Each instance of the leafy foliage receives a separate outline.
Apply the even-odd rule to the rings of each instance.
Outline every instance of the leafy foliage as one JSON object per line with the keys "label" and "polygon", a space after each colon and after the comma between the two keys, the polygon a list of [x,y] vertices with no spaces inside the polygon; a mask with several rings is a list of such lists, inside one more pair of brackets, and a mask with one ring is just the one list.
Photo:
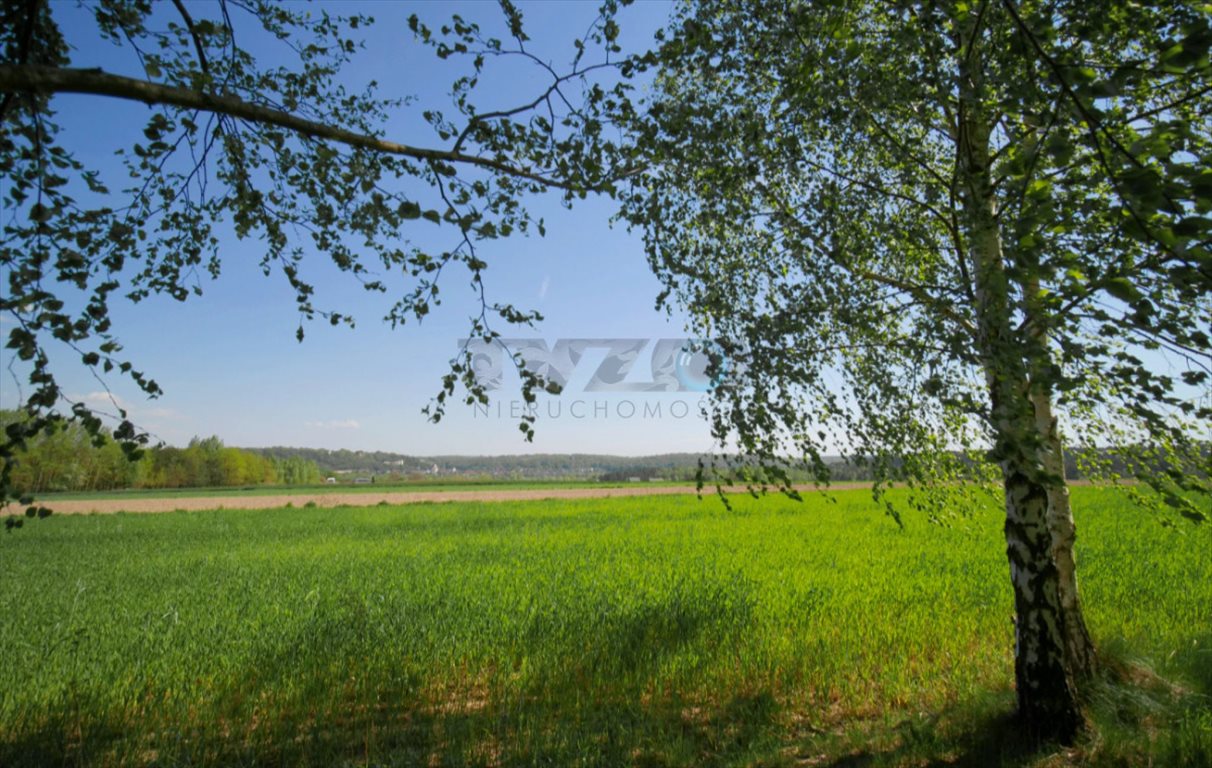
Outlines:
{"label": "leafy foliage", "polygon": [[[83,424],[57,424],[52,433],[40,433],[26,441],[26,446],[13,455],[10,479],[15,494],[22,496],[57,491],[100,491],[130,488],[168,488],[242,486],[268,483],[289,485],[319,483],[323,478],[315,462],[298,457],[272,457],[224,445],[218,437],[194,438],[186,448],[159,446],[143,450],[138,460],[132,463],[115,440],[104,438],[98,446]],[[0,426],[28,418],[20,412],[0,411]],[[17,524],[20,518],[5,518]]]}
{"label": "leafy foliage", "polygon": [[[830,6],[684,6],[659,47],[636,67],[657,77],[657,89],[631,123],[647,169],[635,178],[622,215],[643,231],[651,264],[667,288],[663,298],[690,309],[697,333],[715,340],[722,383],[713,393],[712,425],[719,443],[760,459],[768,471],[753,482],[786,484],[786,461],[828,479],[821,452],[836,445],[889,481],[984,479],[989,465],[950,453],[957,446],[975,447],[994,461],[1048,449],[1039,431],[999,417],[1013,401],[1054,402],[1069,446],[1089,451],[1088,469],[1096,471],[1101,447],[1132,445],[1139,454],[1133,468],[1169,504],[1188,517],[1206,519],[1206,509],[1187,493],[1209,491],[1208,423],[1212,416],[1212,225],[1209,59],[1212,30],[1206,5],[1181,2],[1143,4],[985,0],[972,3],[906,2]],[[974,123],[988,134],[989,164],[972,152]],[[984,265],[973,255],[993,236],[999,256]],[[976,81],[969,99],[960,84]],[[976,203],[989,201],[987,221]]]}
{"label": "leafy foliage", "polygon": [[[0,167],[6,215],[0,254],[7,284],[0,311],[13,322],[5,343],[31,370],[24,406],[31,419],[10,424],[0,449],[5,461],[0,490],[8,494],[9,457],[34,435],[70,417],[98,436],[104,431],[100,418],[85,403],[69,402],[50,367],[49,345],[66,345],[85,367],[126,376],[152,398],[161,392],[156,381],[125,358],[109,312],[116,297],[136,302],[158,293],[183,301],[202,292],[202,279],[220,273],[219,226],[231,226],[238,237],[262,244],[261,270],[282,275],[295,292],[301,341],[307,320],[354,325],[351,313],[318,305],[303,264],[323,256],[371,292],[399,295],[384,319],[393,325],[421,321],[440,300],[438,279],[461,267],[482,308],[470,321],[470,337],[495,340],[497,324],[530,324],[540,315],[489,299],[485,293],[483,244],[544,228],[522,205],[525,196],[556,188],[569,203],[591,189],[608,187],[620,157],[593,117],[613,92],[594,80],[612,73],[617,46],[612,2],[572,48],[568,70],[560,72],[527,50],[521,15],[509,2],[501,3],[513,38],[502,42],[457,16],[437,33],[411,18],[411,32],[440,57],[469,54],[470,72],[454,84],[454,111],[426,110],[415,116],[444,148],[415,147],[381,138],[389,119],[417,112],[407,100],[380,97],[374,82],[354,91],[341,83],[340,72],[359,49],[355,31],[373,20],[364,16],[339,17],[263,0],[221,0],[210,6],[142,0],[103,0],[91,7],[97,33],[139,62],[140,78],[73,68],[50,2],[7,3],[0,31]],[[54,114],[54,93],[75,92],[145,102],[152,108],[140,134],[120,154],[128,176],[121,189],[70,151]],[[548,82],[537,98],[514,109],[490,112],[477,108],[479,75],[489,59],[524,58]],[[486,398],[465,354],[455,359],[429,412],[436,421],[460,384],[472,402]],[[404,238],[435,226],[454,233],[451,247],[434,250]],[[132,453],[146,439],[121,411],[114,435]],[[268,41],[285,64],[262,63],[250,51],[246,40]],[[546,380],[522,368],[524,397],[548,387]],[[526,416],[519,427],[530,438],[534,417]]]}

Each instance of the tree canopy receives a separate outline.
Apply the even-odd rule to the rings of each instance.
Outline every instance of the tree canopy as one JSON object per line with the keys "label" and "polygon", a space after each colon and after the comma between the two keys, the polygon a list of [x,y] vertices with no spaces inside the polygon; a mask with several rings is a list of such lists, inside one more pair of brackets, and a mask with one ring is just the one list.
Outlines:
{"label": "tree canopy", "polygon": [[712,429],[722,448],[740,447],[721,475],[743,472],[757,485],[787,485],[787,465],[829,476],[821,455],[831,445],[872,466],[879,478],[949,491],[955,482],[999,475],[1005,490],[1007,545],[1016,597],[1018,695],[1027,724],[1041,734],[1068,740],[1080,725],[1078,687],[1094,666],[1094,651],[1080,613],[1072,552],[1074,533],[1063,469],[1065,447],[1082,449],[1085,463],[1098,470],[1100,448],[1118,446],[1155,501],[1197,521],[1207,519],[1212,311],[1212,136],[1208,9],[1201,4],[984,0],[967,2],[723,5],[686,4],[641,68],[655,75],[656,88],[631,121],[645,171],[632,179],[622,215],[643,232],[649,259],[671,300],[689,309],[696,332],[711,340],[720,383],[711,394]]}
{"label": "tree canopy", "polygon": [[[981,348],[981,277],[971,256],[974,231],[964,173],[977,168],[968,148],[977,138],[987,146],[988,193],[1002,257],[994,288],[1006,292],[1004,351],[1061,398],[1070,444],[1134,446],[1139,470],[1168,492],[1202,488],[1200,439],[1207,440],[1210,312],[1209,210],[1212,206],[1207,81],[1208,15],[1197,3],[1142,7],[1118,3],[863,3],[827,9],[800,4],[747,15],[687,7],[650,63],[659,73],[659,90],[637,125],[650,169],[632,190],[625,215],[644,230],[651,264],[666,284],[669,299],[690,308],[699,331],[719,344],[727,375],[717,394],[716,433],[775,466],[790,455],[816,465],[825,446],[841,445],[879,465],[890,481],[918,478],[926,468],[894,458],[944,456],[948,447],[993,444],[984,370],[992,364]],[[1186,515],[1205,516],[1179,493],[1165,497]],[[982,136],[966,136],[964,119],[979,109]],[[964,62],[978,81],[978,93],[961,93]],[[975,466],[955,462],[929,470],[964,474]],[[1180,471],[1148,473],[1164,464]]]}
{"label": "tree canopy", "polygon": [[[453,84],[451,109],[410,110],[405,99],[380,97],[375,82],[347,88],[339,74],[358,49],[357,30],[374,20],[360,15],[342,17],[262,0],[220,0],[211,6],[108,0],[90,6],[97,33],[139,64],[135,75],[72,67],[71,54],[49,2],[6,3],[0,33],[0,169],[6,215],[0,253],[6,284],[0,310],[11,322],[4,343],[31,371],[23,406],[31,418],[10,423],[0,450],[6,461],[0,488],[7,500],[9,458],[27,439],[71,416],[99,436],[104,425],[89,404],[70,401],[57,383],[47,349],[61,344],[99,374],[124,374],[150,397],[161,393],[154,378],[125,357],[109,311],[116,296],[137,302],[159,293],[182,301],[202,291],[201,275],[216,276],[221,268],[219,229],[230,225],[238,237],[262,243],[261,270],[282,275],[294,290],[303,338],[305,319],[354,324],[350,309],[319,307],[301,268],[305,259],[326,258],[369,291],[399,296],[385,318],[392,325],[421,320],[440,302],[439,278],[461,268],[479,300],[480,312],[469,321],[469,337],[495,340],[498,327],[535,322],[539,313],[489,299],[482,276],[489,263],[480,250],[485,242],[544,228],[524,207],[526,196],[554,189],[566,203],[610,184],[621,158],[596,115],[618,94],[615,4],[608,1],[590,27],[568,41],[568,62],[555,65],[529,52],[520,12],[508,1],[500,4],[511,38],[485,36],[478,24],[457,16],[436,32],[412,16],[405,31],[441,59],[464,55],[467,72]],[[128,178],[108,179],[71,150],[56,120],[54,96],[67,92],[142,102],[152,107],[139,135],[120,153]],[[486,65],[503,58],[523,60],[537,72],[534,99],[503,109],[480,108],[479,78]],[[485,398],[465,355],[455,359],[429,412],[436,421],[460,385],[471,401]],[[434,143],[417,147],[385,138],[386,124],[399,113],[412,114]],[[455,233],[449,248],[435,249],[409,242],[409,232],[436,224]],[[116,405],[121,421],[114,434],[132,453],[145,438]],[[547,383],[517,361],[528,400]],[[260,60],[249,50],[250,39],[274,51]],[[531,436],[533,416],[524,415],[520,427]]]}

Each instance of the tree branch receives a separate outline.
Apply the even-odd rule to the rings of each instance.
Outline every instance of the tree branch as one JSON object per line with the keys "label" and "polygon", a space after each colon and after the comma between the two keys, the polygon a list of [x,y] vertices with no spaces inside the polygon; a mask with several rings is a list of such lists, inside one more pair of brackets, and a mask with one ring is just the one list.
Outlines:
{"label": "tree branch", "polygon": [[[24,6],[23,20],[24,24],[21,31],[21,37],[17,57],[22,66],[28,62],[31,43],[41,0],[27,0]],[[13,93],[7,91],[0,103],[0,121],[6,116],[12,102]],[[15,16],[17,12],[14,5],[10,10]],[[9,21],[9,16],[6,12],[5,21]]]}
{"label": "tree branch", "polygon": [[208,76],[210,75],[209,64],[204,45],[198,33],[194,22],[191,16],[181,0],[172,0],[173,4],[182,18],[191,37],[194,44],[200,67],[203,73]]}
{"label": "tree branch", "polygon": [[78,93],[106,96],[151,104],[163,104],[215,113],[258,123],[275,125],[312,138],[329,140],[355,147],[422,160],[469,165],[536,183],[546,187],[578,191],[581,187],[544,176],[534,170],[515,166],[503,161],[452,151],[410,146],[351,131],[332,125],[302,118],[286,112],[250,103],[237,97],[217,95],[110,74],[98,69],[79,69],[33,66],[0,65],[0,92],[55,93]]}
{"label": "tree branch", "polygon": [[613,65],[606,63],[593,65],[583,70],[575,70],[563,76],[555,77],[554,82],[541,94],[530,102],[515,108],[505,110],[486,112],[471,116],[466,126],[458,136],[452,149],[453,152],[460,152],[464,142],[475,128],[481,124],[490,120],[506,118],[534,109],[540,104],[550,99],[553,94],[558,93],[561,85],[568,81],[592,71]]}

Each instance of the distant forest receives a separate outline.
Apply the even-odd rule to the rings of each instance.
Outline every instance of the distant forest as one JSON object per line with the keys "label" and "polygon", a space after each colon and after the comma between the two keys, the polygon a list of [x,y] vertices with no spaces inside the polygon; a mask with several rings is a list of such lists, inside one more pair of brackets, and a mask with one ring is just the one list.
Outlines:
{"label": "distant forest", "polygon": [[[388,452],[314,449],[310,448],[270,447],[248,449],[258,454],[275,459],[300,459],[314,463],[328,476],[374,476],[385,480],[441,478],[448,480],[455,476],[510,480],[573,479],[612,482],[663,480],[694,481],[700,458],[707,462],[709,457],[691,453],[675,453],[633,457],[597,454],[547,454],[480,456],[441,455],[429,456],[412,456]],[[824,457],[834,482],[866,481],[873,479],[870,467],[835,457]],[[1071,479],[1086,478],[1086,460],[1091,458],[1075,451],[1066,456],[1066,476]],[[1096,459],[1121,475],[1131,475],[1129,463],[1096,451]],[[789,471],[792,481],[804,482],[812,480],[804,471]]]}
{"label": "distant forest", "polygon": [[[331,479],[343,483],[372,478],[381,483],[536,480],[570,480],[616,482],[664,480],[694,482],[700,458],[698,454],[680,453],[633,457],[595,454],[543,454],[492,456],[411,456],[388,452],[283,447],[239,448],[225,446],[218,437],[195,438],[184,448],[163,446],[146,449],[137,461],[128,461],[118,444],[106,438],[95,444],[80,425],[67,424],[52,433],[38,435],[12,465],[14,484],[21,492],[96,491],[132,488],[238,487],[260,485],[315,485]],[[834,482],[871,480],[870,468],[834,457],[826,459]],[[1133,462],[1099,453],[1094,457],[1119,475],[1131,476]],[[1082,480],[1086,475],[1075,451],[1066,457],[1067,477]],[[0,411],[0,429],[21,417],[15,411]],[[812,479],[802,472],[790,472],[791,480],[800,482]]]}
{"label": "distant forest", "polygon": [[360,474],[380,476],[400,475],[404,477],[462,475],[480,476],[497,479],[535,479],[626,480],[632,477],[675,479],[693,478],[700,455],[686,453],[633,457],[592,454],[542,454],[487,456],[461,456],[455,455],[409,456],[396,453],[283,447],[249,449],[261,455],[280,459],[297,458],[313,462],[328,474]]}
{"label": "distant forest", "polygon": [[[163,446],[144,450],[138,460],[130,461],[116,442],[103,437],[96,443],[80,424],[68,423],[49,433],[41,433],[29,442],[25,451],[18,454],[11,469],[14,486],[21,493],[40,493],[64,491],[98,491],[133,488],[239,487],[266,484],[296,485],[322,483],[323,477],[315,463],[296,458],[276,458],[224,445],[218,437],[195,438],[184,448]],[[0,429],[22,417],[16,411],[0,411]]]}

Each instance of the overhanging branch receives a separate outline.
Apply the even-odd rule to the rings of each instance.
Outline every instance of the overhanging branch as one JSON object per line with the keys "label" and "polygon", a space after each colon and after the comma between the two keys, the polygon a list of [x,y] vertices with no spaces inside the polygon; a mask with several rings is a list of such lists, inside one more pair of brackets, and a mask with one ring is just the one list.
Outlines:
{"label": "overhanging branch", "polygon": [[538,172],[498,160],[454,151],[417,147],[390,141],[304,118],[279,110],[251,103],[234,96],[212,94],[111,74],[98,69],[80,69],[34,66],[0,65],[0,91],[6,94],[18,92],[47,94],[76,93],[106,96],[151,104],[162,104],[210,112],[260,123],[275,125],[312,138],[326,139],[354,147],[426,161],[468,165],[536,183],[546,187],[579,191],[578,186],[547,177]]}

